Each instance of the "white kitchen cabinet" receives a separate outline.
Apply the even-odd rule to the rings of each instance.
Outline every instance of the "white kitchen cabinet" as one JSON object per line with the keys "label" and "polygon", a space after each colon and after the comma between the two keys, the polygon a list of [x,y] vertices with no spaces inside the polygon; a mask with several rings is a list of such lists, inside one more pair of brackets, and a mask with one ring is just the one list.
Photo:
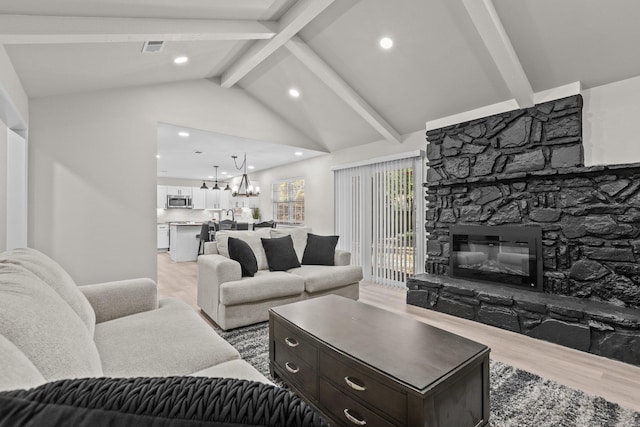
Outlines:
{"label": "white kitchen cabinet", "polygon": [[165,209],[167,200],[168,190],[167,186],[157,186],[157,208],[160,209]]}
{"label": "white kitchen cabinet", "polygon": [[219,209],[220,191],[207,190],[205,196],[205,209]]}
{"label": "white kitchen cabinet", "polygon": [[192,187],[192,201],[193,209],[205,209],[206,200],[205,202],[206,195],[210,190],[201,189],[198,187]]}
{"label": "white kitchen cabinet", "polygon": [[184,195],[193,196],[193,194],[192,187],[174,186],[168,186],[168,195]]}
{"label": "white kitchen cabinet", "polygon": [[230,198],[229,191],[219,190],[216,191],[212,190],[207,190],[205,197],[205,209],[226,209],[230,208]]}
{"label": "white kitchen cabinet", "polygon": [[259,207],[259,196],[255,197],[233,197],[231,202],[230,202],[232,206],[230,207],[239,207],[254,208]]}
{"label": "white kitchen cabinet", "polygon": [[219,208],[222,209],[227,209],[231,208],[231,200],[230,191],[226,191],[222,190],[220,193],[219,202]]}
{"label": "white kitchen cabinet", "polygon": [[157,224],[157,250],[169,250],[169,224]]}
{"label": "white kitchen cabinet", "polygon": [[201,228],[201,224],[197,223],[179,224],[170,223],[170,248],[169,250],[171,259],[175,262],[192,261],[196,261],[198,255],[199,241],[198,235],[200,234]]}

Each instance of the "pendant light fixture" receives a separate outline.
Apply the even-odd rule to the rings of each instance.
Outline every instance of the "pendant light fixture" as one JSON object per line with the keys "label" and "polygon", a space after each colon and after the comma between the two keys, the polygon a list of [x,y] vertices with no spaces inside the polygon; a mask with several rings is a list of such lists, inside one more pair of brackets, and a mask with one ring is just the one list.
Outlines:
{"label": "pendant light fixture", "polygon": [[240,166],[237,165],[237,160],[238,156],[232,156],[235,166],[237,170],[243,170],[243,174],[240,182],[238,186],[234,186],[232,190],[232,197],[256,197],[260,195],[260,189],[257,185],[255,188],[250,183],[246,171],[246,151],[244,154],[244,160]]}
{"label": "pendant light fixture", "polygon": [[217,190],[219,191],[220,189],[219,184],[218,186],[217,172],[219,166],[214,166],[215,170],[215,184],[212,188],[212,190]]}
{"label": "pendant light fixture", "polygon": [[203,179],[203,183],[201,187],[200,188],[200,189],[207,190],[208,188],[208,186],[207,186],[205,181]]}

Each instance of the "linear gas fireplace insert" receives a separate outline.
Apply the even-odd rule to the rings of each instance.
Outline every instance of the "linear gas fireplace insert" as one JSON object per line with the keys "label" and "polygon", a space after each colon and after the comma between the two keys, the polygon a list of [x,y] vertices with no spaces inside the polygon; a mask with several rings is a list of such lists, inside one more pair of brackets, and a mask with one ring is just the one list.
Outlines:
{"label": "linear gas fireplace insert", "polygon": [[450,227],[450,276],[471,279],[492,283],[512,286],[542,292],[542,235],[541,228],[530,226],[467,226],[458,225]]}

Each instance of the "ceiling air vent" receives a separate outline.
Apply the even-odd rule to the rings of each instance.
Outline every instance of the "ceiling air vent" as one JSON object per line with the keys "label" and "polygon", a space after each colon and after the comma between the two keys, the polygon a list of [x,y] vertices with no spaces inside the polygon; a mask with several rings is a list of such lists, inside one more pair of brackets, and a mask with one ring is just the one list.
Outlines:
{"label": "ceiling air vent", "polygon": [[163,48],[164,44],[164,41],[148,41],[144,43],[142,50],[143,53],[156,53],[160,52]]}

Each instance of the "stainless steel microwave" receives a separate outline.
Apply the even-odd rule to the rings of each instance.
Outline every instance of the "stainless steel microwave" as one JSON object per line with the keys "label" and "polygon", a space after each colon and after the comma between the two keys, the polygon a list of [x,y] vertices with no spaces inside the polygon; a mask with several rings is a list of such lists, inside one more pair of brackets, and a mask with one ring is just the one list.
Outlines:
{"label": "stainless steel microwave", "polygon": [[187,195],[168,195],[167,198],[167,205],[166,203],[167,208],[178,208],[189,209],[193,208],[191,196]]}

